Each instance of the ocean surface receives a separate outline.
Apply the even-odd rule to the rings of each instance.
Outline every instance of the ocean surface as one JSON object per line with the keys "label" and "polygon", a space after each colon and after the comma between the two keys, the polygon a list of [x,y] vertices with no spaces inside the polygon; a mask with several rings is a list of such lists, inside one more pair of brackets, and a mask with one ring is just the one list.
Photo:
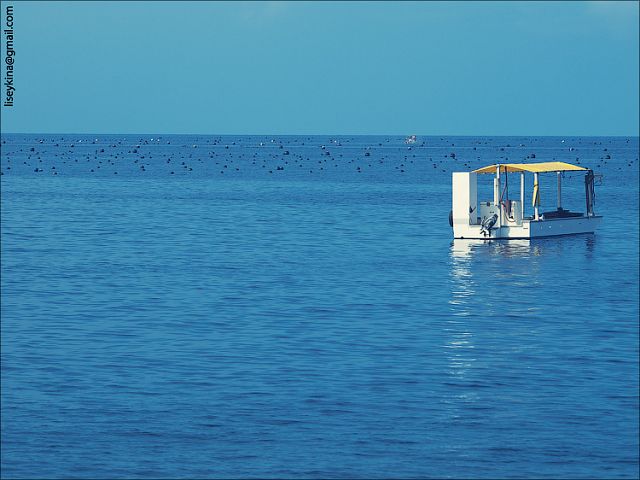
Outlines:
{"label": "ocean surface", "polygon": [[[637,478],[639,474],[639,215],[638,137],[420,137],[410,146],[399,136],[343,136],[1,135],[1,478]],[[447,218],[451,207],[451,173],[499,162],[544,161],[555,159],[589,166],[602,175],[596,188],[596,212],[605,217],[598,233],[533,241],[453,241]],[[565,174],[563,206],[584,212],[583,175]],[[555,174],[542,175],[542,209],[555,209]],[[481,197],[490,197],[490,176],[485,176]],[[519,196],[518,178],[514,175],[512,196]],[[527,178],[528,203],[533,179]]]}

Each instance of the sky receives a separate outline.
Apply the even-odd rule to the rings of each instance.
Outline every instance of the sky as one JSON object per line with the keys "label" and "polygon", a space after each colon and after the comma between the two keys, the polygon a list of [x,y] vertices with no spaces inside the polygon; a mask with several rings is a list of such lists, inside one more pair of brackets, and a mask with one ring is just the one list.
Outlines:
{"label": "sky", "polygon": [[[14,107],[0,106],[3,133],[45,133],[356,134],[485,135],[639,135],[639,2],[171,2],[1,2],[2,28],[6,29],[6,5],[14,6]],[[5,79],[6,38],[3,33],[0,51],[3,83]],[[3,84],[0,92],[4,104],[7,89]]]}

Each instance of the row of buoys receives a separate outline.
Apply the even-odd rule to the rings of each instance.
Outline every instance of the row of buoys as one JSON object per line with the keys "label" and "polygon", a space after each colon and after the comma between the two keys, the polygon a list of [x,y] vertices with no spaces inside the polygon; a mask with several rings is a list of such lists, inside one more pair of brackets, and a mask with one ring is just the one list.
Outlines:
{"label": "row of buoys", "polygon": [[[10,151],[4,138],[0,172],[30,171],[22,166],[31,167],[36,174],[46,171],[39,165],[52,159],[51,152],[56,162],[49,171],[54,175],[69,169],[63,167],[69,164],[90,164],[90,173],[103,172],[117,174],[129,172],[158,172],[159,160],[164,159],[168,174],[175,175],[180,172],[213,173],[218,166],[221,174],[231,171],[252,171],[252,166],[261,167],[270,173],[284,171],[286,166],[292,163],[301,168],[310,163],[317,164],[316,170],[325,171],[352,167],[355,173],[384,169],[401,173],[416,171],[416,161],[422,164],[427,163],[444,172],[459,168],[459,164],[469,169],[475,161],[481,162],[481,157],[470,159],[465,152],[470,147],[458,145],[459,152],[451,151],[438,159],[423,156],[415,151],[400,153],[403,147],[398,144],[396,153],[390,152],[381,142],[377,142],[378,149],[373,145],[351,145],[345,140],[316,145],[317,153],[313,153],[314,144],[297,151],[290,144],[306,144],[297,140],[285,142],[272,139],[271,144],[278,147],[276,151],[260,152],[256,144],[243,145],[236,142],[214,143],[217,147],[213,150],[210,145],[192,143],[191,147],[205,146],[205,152],[196,156],[183,148],[190,145],[184,144],[171,147],[171,151],[155,150],[160,139],[153,137],[150,144],[148,139],[141,139],[137,142],[110,141],[108,146],[101,147],[96,138],[93,142],[76,139],[74,143],[60,144],[61,139],[38,140],[36,146],[26,146]],[[599,158],[598,168],[614,158],[610,152]],[[12,169],[11,158],[24,161]],[[508,143],[504,146],[494,146],[500,151],[513,146]],[[248,150],[230,150],[230,146],[244,147]],[[525,159],[536,159],[536,153],[529,153]],[[456,161],[455,165],[446,162],[441,158],[449,158]],[[627,159],[625,165],[631,167],[636,160]],[[169,167],[177,164],[171,162],[179,162],[178,169]],[[215,150],[224,147],[223,153]],[[337,147],[349,147],[348,151]],[[425,171],[418,167],[417,173]],[[576,157],[576,162],[580,163],[580,157]],[[524,148],[524,144],[520,142],[519,147]],[[49,150],[54,144],[56,149]],[[508,157],[501,156],[506,162]],[[570,151],[577,150],[571,146]],[[76,167],[68,167],[76,171]]]}

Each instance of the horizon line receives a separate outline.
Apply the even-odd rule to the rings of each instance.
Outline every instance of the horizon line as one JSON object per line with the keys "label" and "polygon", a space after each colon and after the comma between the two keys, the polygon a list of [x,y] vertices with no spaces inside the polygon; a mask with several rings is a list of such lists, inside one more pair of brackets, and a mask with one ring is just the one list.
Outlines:
{"label": "horizon line", "polygon": [[156,135],[160,136],[165,135],[182,135],[186,136],[190,135],[213,136],[295,136],[299,137],[308,136],[350,136],[354,137],[379,136],[397,136],[406,137],[412,135],[419,137],[597,137],[625,137],[640,138],[640,132],[633,134],[616,134],[612,135],[594,134],[547,134],[543,135],[529,134],[426,134],[414,133],[410,134],[402,133],[372,133],[368,134],[338,133],[316,133],[310,134],[290,133],[188,133],[146,132],[36,132],[0,132],[0,135]]}

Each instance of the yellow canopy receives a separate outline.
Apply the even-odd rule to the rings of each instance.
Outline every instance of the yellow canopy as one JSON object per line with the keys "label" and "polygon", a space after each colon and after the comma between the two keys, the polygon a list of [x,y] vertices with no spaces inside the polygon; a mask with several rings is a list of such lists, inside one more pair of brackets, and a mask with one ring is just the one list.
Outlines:
{"label": "yellow canopy", "polygon": [[[583,171],[589,169],[563,162],[541,162],[539,163],[526,163],[516,164],[512,163],[506,164],[499,164],[500,168],[500,172],[522,172],[522,171],[538,173],[565,171]],[[498,165],[497,164],[488,166],[475,170],[474,173],[484,174],[487,173],[496,173]]]}

